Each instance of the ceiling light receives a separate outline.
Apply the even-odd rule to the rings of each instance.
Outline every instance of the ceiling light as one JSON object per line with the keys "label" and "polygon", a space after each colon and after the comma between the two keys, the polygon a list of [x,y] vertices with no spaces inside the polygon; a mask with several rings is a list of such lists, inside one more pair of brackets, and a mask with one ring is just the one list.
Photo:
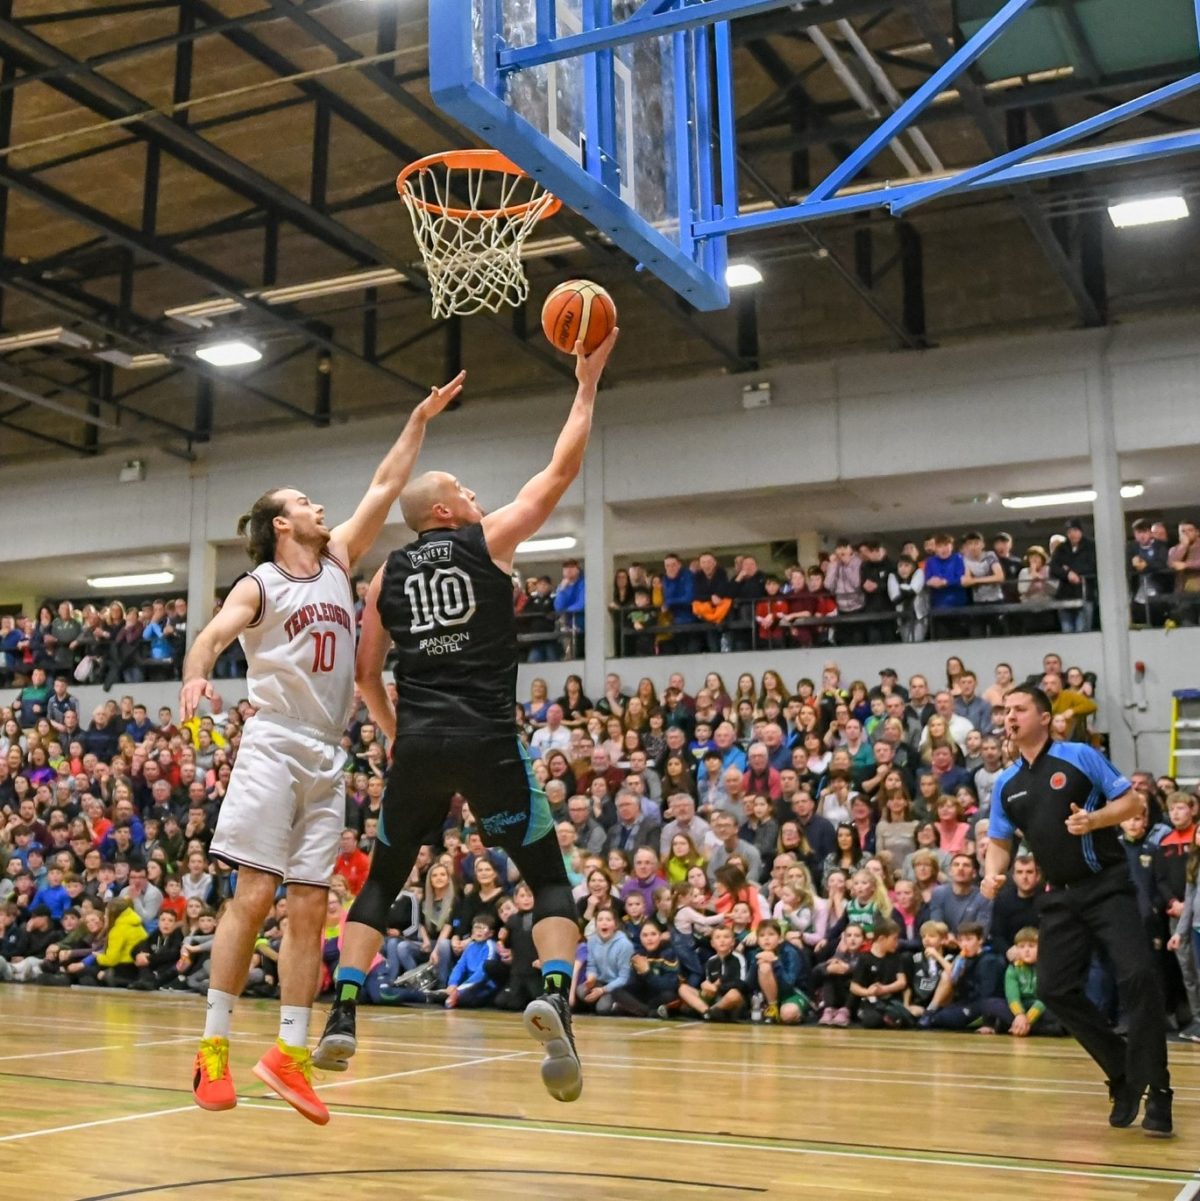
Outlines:
{"label": "ceiling light", "polygon": [[[1073,504],[1090,504],[1097,499],[1097,492],[1089,487],[1052,493],[1002,497],[1001,502],[1004,507],[1017,510]],[[1136,499],[1144,494],[1145,488],[1142,483],[1132,483],[1121,486],[1120,495],[1123,500]]]}
{"label": "ceiling light", "polygon": [[261,350],[248,342],[240,340],[233,340],[199,347],[195,352],[197,357],[213,366],[220,367],[229,367],[243,365],[260,361],[263,356]]}
{"label": "ceiling light", "polygon": [[763,276],[761,270],[752,262],[734,262],[727,266],[725,277],[727,286],[733,288],[757,285],[763,282]]}
{"label": "ceiling light", "polygon": [[1115,228],[1125,228],[1174,221],[1185,218],[1190,214],[1187,202],[1182,195],[1175,194],[1132,200],[1109,205],[1108,211]]}
{"label": "ceiling light", "polygon": [[571,535],[528,540],[517,545],[516,554],[527,554],[546,553],[570,550],[577,546],[577,539]]}
{"label": "ceiling light", "polygon": [[[358,291],[406,282],[409,277],[393,268],[376,268],[350,274],[270,289],[246,291],[246,299],[255,299],[270,305],[281,305],[353,291]],[[235,298],[221,297],[164,310],[165,317],[195,328],[210,328],[215,318],[242,311],[246,305]]]}
{"label": "ceiling light", "polygon": [[105,589],[156,585],[173,583],[175,577],[174,573],[167,571],[159,571],[124,575],[93,577],[89,577],[86,581],[89,587],[97,589]]}
{"label": "ceiling light", "polygon": [[76,349],[86,349],[92,347],[92,342],[88,338],[59,326],[0,338],[0,353],[10,353],[18,350],[45,345],[61,345]]}
{"label": "ceiling light", "polygon": [[94,357],[124,369],[133,370],[140,370],[170,365],[170,360],[167,355],[156,353],[131,354],[111,348],[106,350],[97,352]]}

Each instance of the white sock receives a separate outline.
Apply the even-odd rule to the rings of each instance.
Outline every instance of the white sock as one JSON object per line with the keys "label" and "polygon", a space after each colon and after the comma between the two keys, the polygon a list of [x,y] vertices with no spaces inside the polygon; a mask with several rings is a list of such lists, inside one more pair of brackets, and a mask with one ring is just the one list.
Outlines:
{"label": "white sock", "polygon": [[207,991],[207,1009],[204,1038],[222,1037],[226,1039],[230,1038],[233,1011],[237,999],[234,995],[211,988]]}
{"label": "white sock", "polygon": [[288,1046],[305,1048],[307,1044],[311,1007],[293,1006],[283,1005],[280,1009],[279,1039]]}

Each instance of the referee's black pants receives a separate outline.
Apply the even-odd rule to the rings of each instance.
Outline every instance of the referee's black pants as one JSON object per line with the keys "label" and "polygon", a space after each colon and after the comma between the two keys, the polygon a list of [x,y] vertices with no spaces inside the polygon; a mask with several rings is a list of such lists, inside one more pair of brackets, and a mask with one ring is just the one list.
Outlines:
{"label": "referee's black pants", "polygon": [[[1169,1088],[1165,1010],[1160,983],[1126,866],[1118,864],[1079,884],[1051,890],[1041,899],[1038,986],[1040,998],[1104,1071],[1110,1083],[1125,1079],[1136,1088]],[[1121,1006],[1128,1020],[1128,1037],[1118,1035],[1084,993],[1090,963],[1095,948],[1103,948],[1114,967]]]}

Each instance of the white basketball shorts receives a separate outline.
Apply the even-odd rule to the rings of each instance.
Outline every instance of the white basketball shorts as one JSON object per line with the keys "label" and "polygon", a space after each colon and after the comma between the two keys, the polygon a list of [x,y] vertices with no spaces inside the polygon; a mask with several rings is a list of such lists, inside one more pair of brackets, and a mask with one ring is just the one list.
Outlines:
{"label": "white basketball shorts", "polygon": [[325,887],[329,883],[346,819],[344,770],[348,754],[337,742],[276,715],[261,713],[246,724],[226,795],[219,814],[210,854],[233,864],[259,869],[281,877],[285,884],[297,883]]}

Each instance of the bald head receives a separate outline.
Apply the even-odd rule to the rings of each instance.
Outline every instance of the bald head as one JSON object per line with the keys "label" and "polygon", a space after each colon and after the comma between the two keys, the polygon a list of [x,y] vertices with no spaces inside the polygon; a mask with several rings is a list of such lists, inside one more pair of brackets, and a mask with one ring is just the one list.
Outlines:
{"label": "bald head", "polygon": [[434,506],[450,506],[457,491],[457,482],[453,476],[446,472],[429,471],[411,480],[401,493],[400,502],[403,517],[406,525],[415,532],[420,532],[432,525],[443,524],[434,514]]}

